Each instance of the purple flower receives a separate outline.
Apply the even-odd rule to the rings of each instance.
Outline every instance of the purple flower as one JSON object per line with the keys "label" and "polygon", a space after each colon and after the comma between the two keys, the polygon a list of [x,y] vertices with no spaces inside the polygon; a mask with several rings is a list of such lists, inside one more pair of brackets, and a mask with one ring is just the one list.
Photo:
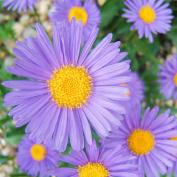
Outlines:
{"label": "purple flower", "polygon": [[164,0],[125,0],[125,4],[127,8],[128,9],[124,9],[124,13],[125,12],[123,16],[126,18],[128,22],[133,23],[133,24],[131,28],[133,30],[137,30],[140,38],[144,37],[148,38],[150,42],[153,42],[153,34],[161,33],[164,34],[171,29],[171,22],[173,18],[172,14],[172,10],[168,7],[169,5],[168,3],[164,3]]}
{"label": "purple flower", "polygon": [[94,27],[99,25],[100,21],[100,14],[98,9],[95,3],[94,4],[92,0],[85,0],[85,2],[83,2],[80,0],[66,0],[62,1],[57,1],[55,5],[54,11],[51,14],[51,19],[54,23],[59,22],[65,21],[65,22],[69,23],[74,19],[77,21],[81,21],[84,27],[84,39],[87,40],[93,28]]}
{"label": "purple flower", "polygon": [[138,173],[137,166],[131,163],[132,159],[134,159],[134,157],[126,155],[121,149],[120,147],[115,148],[117,149],[105,150],[102,146],[101,148],[97,148],[96,143],[94,143],[90,146],[89,146],[84,150],[79,152],[75,151],[73,151],[70,155],[62,157],[61,160],[73,166],[73,168],[61,168],[56,170],[55,172],[57,177],[131,177],[138,177]]}
{"label": "purple flower", "polygon": [[73,149],[78,150],[84,148],[85,141],[90,145],[92,142],[92,129],[94,129],[99,136],[103,137],[107,136],[113,125],[119,125],[122,118],[121,114],[125,114],[125,110],[120,103],[124,100],[126,101],[130,98],[124,94],[129,89],[118,86],[121,83],[127,83],[130,79],[128,73],[130,65],[128,61],[120,61],[127,55],[119,51],[120,42],[111,43],[112,35],[110,34],[101,41],[95,49],[91,50],[93,44],[97,36],[98,29],[94,27],[89,38],[85,44],[81,46],[83,28],[81,24],[74,21],[71,25],[55,25],[53,33],[53,42],[50,41],[44,30],[40,25],[36,25],[37,37],[33,38],[28,38],[23,42],[18,42],[14,52],[16,57],[14,66],[7,68],[9,72],[28,79],[4,82],[5,86],[14,90],[5,96],[5,105],[14,107],[8,114],[12,116],[17,127],[27,124],[26,132],[30,133],[30,137],[36,138],[45,143],[52,139],[55,145],[59,151],[65,151],[69,140]]}
{"label": "purple flower", "polygon": [[38,176],[38,175],[42,177],[49,176],[49,172],[57,167],[59,160],[59,156],[57,151],[52,149],[52,147],[51,146],[47,146],[43,144],[41,144],[36,141],[32,140],[27,137],[25,137],[21,142],[19,145],[17,155],[17,163],[22,171],[27,173],[28,174],[33,176],[34,177]]}
{"label": "purple flower", "polygon": [[136,157],[135,163],[139,166],[139,176],[142,177],[146,176],[149,177],[157,177],[161,174],[164,175],[167,171],[167,167],[172,167],[174,161],[176,161],[177,153],[177,143],[169,138],[177,136],[177,121],[176,117],[170,115],[170,110],[163,113],[158,116],[159,109],[156,107],[151,110],[147,108],[142,119],[140,114],[141,110],[139,108],[135,107],[125,118],[120,127],[115,129],[110,135],[107,139],[103,140],[107,149],[111,149],[122,144],[122,148],[126,151],[127,154],[132,155]]}
{"label": "purple flower", "polygon": [[130,97],[130,98],[131,99],[126,102],[121,103],[124,104],[127,111],[131,111],[132,107],[136,106],[134,105],[140,105],[144,98],[144,84],[143,82],[139,77],[137,73],[131,73],[131,80],[128,84],[126,83],[119,84],[123,87],[127,87],[128,85],[128,89],[129,89],[127,93],[125,93],[125,94]]}
{"label": "purple flower", "polygon": [[172,98],[177,99],[177,55],[174,55],[168,59],[167,60],[164,65],[163,64],[160,68],[159,76],[160,90],[163,95],[168,99],[172,97]]}
{"label": "purple flower", "polygon": [[4,0],[3,6],[7,8],[9,10],[13,10],[13,11],[17,10],[19,12],[30,10],[32,10],[34,5],[37,1],[38,0]]}

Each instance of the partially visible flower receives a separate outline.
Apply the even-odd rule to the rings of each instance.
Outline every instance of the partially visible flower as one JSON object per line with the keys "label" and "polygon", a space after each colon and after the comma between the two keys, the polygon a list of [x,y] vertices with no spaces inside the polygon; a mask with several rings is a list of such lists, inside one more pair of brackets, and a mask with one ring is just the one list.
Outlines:
{"label": "partially visible flower", "polygon": [[19,12],[30,10],[33,10],[33,8],[35,4],[37,1],[38,0],[4,0],[3,6],[7,8],[9,10],[13,10],[13,11],[17,10]]}
{"label": "partially visible flower", "polygon": [[121,103],[124,104],[127,111],[130,110],[131,110],[131,108],[137,105],[141,104],[142,100],[143,102],[144,96],[144,84],[143,82],[139,77],[137,73],[132,73],[130,74],[131,80],[129,83],[121,83],[120,86],[125,87],[127,86],[128,88],[127,92],[125,94],[131,98],[126,102]]}
{"label": "partially visible flower", "polygon": [[163,63],[165,64],[160,66],[159,77],[160,89],[161,93],[165,96],[166,99],[172,98],[176,100],[177,98],[177,54],[176,54],[174,55],[165,61],[167,62]]}
{"label": "partially visible flower", "polygon": [[52,146],[47,146],[43,144],[37,142],[37,141],[29,139],[30,138],[26,136],[21,142],[19,145],[17,155],[17,163],[22,171],[27,173],[28,174],[36,177],[38,175],[42,177],[49,176],[49,172],[57,167],[59,160],[59,155],[57,151],[52,148]]}
{"label": "partially visible flower", "polygon": [[63,1],[57,1],[55,5],[54,10],[51,14],[51,18],[54,23],[58,22],[62,22],[64,21],[68,23],[69,23],[74,19],[77,21],[81,21],[83,26],[84,26],[84,39],[87,40],[93,28],[94,27],[99,25],[100,21],[100,14],[99,10],[96,5],[92,0],[85,0],[85,2],[83,2],[80,0],[65,0]]}
{"label": "partially visible flower", "polygon": [[73,166],[73,168],[61,168],[56,170],[55,172],[57,177],[131,177],[138,177],[138,173],[137,166],[131,163],[134,157],[130,156],[129,156],[122,151],[120,147],[114,148],[116,149],[106,150],[102,147],[98,148],[95,142],[94,141],[92,145],[87,147],[85,151],[80,151],[82,152],[73,151],[70,155],[62,157],[61,160]]}
{"label": "partially visible flower", "polygon": [[135,107],[132,111],[127,114],[121,126],[113,131],[112,132],[109,137],[102,141],[107,149],[111,149],[116,147],[122,145],[122,148],[126,151],[127,155],[134,155],[137,159],[133,162],[138,165],[140,177],[145,177],[143,176],[152,177],[156,177],[160,175],[160,174],[165,175],[167,172],[167,168],[172,166],[177,156],[177,141],[170,141],[171,137],[175,137],[177,134],[177,121],[176,117],[170,115],[170,111],[166,111],[165,113],[158,115],[159,109],[156,107],[151,110],[147,108],[142,119],[140,113],[142,109]]}
{"label": "partially visible flower", "polygon": [[171,29],[171,22],[173,18],[172,14],[172,10],[168,7],[169,5],[168,3],[164,3],[164,0],[125,0],[125,4],[127,8],[123,10],[126,13],[122,16],[126,18],[128,22],[133,23],[132,27],[130,28],[133,30],[137,30],[140,38],[144,37],[148,38],[150,42],[153,42],[153,35],[151,34],[156,34],[160,33],[164,34]]}
{"label": "partially visible flower", "polygon": [[127,87],[120,87],[119,83],[128,83],[130,80],[129,71],[130,73],[130,61],[126,60],[122,61],[127,54],[119,51],[120,42],[111,43],[112,37],[111,33],[106,37],[93,49],[92,48],[94,42],[97,36],[98,29],[94,27],[86,43],[82,44],[83,34],[83,25],[73,20],[71,24],[55,24],[53,32],[53,41],[52,43],[42,26],[38,24],[36,26],[37,36],[28,38],[22,42],[18,42],[14,51],[16,58],[13,66],[9,67],[8,71],[13,74],[27,78],[22,80],[5,81],[3,85],[14,90],[7,94],[4,99],[6,106],[11,106],[13,107],[9,114],[12,116],[17,127],[23,126],[27,124],[26,131],[32,137],[37,139],[42,142],[46,143],[51,139],[59,151],[65,151],[69,140],[74,150],[79,150],[84,148],[85,144],[92,144],[92,130],[94,129],[97,134],[102,137],[107,136],[112,129],[112,125],[120,125],[120,121],[125,113],[125,108],[121,105],[122,101],[126,101],[130,98],[124,93],[127,92]]}

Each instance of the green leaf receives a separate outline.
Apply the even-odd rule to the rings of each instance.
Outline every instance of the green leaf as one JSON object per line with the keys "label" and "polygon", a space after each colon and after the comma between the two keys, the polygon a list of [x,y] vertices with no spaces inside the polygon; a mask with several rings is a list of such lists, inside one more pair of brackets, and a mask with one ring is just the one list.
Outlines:
{"label": "green leaf", "polygon": [[121,13],[120,12],[123,8],[123,0],[108,0],[101,9],[101,17],[102,19],[101,24],[101,28],[104,28],[110,24],[114,18],[114,17],[119,16],[117,15]]}
{"label": "green leaf", "polygon": [[4,156],[0,154],[0,165],[4,164],[8,162],[9,158],[8,156]]}

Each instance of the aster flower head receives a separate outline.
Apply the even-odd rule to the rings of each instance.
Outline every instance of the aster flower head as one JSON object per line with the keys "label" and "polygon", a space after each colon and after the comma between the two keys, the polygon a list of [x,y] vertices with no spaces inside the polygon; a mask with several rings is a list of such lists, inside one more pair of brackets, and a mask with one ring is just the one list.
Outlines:
{"label": "aster flower head", "polygon": [[9,10],[13,10],[13,11],[17,10],[19,12],[30,10],[32,10],[34,6],[37,1],[38,0],[4,0],[3,6],[7,8]]}
{"label": "aster flower head", "polygon": [[[6,105],[14,107],[8,114],[12,116],[17,127],[27,124],[26,132],[30,133],[30,137],[35,138],[45,143],[52,139],[56,147],[60,151],[65,151],[69,140],[73,149],[78,150],[82,149],[85,143],[92,144],[92,135],[91,130],[94,129],[97,134],[102,137],[107,136],[113,125],[119,125],[125,111],[120,102],[130,99],[125,93],[129,88],[119,86],[120,83],[127,83],[130,79],[128,74],[130,65],[128,60],[121,61],[127,54],[119,51],[120,42],[111,43],[112,35],[110,34],[101,41],[95,49],[91,50],[93,44],[97,36],[98,29],[94,28],[89,38],[85,44],[81,46],[82,40],[83,25],[74,21],[69,25],[64,24],[62,25],[57,24],[54,26],[53,41],[51,42],[44,30],[39,24],[36,25],[37,35],[35,38],[28,38],[22,42],[18,42],[14,52],[16,57],[14,66],[7,69],[10,73],[27,78],[23,80],[7,81],[3,83],[6,87],[13,88],[12,92],[6,95],[4,100]],[[113,116],[117,113],[118,117]]]}
{"label": "aster flower head", "polygon": [[174,55],[168,59],[166,61],[163,65],[160,66],[159,77],[160,89],[161,93],[165,96],[166,99],[172,98],[177,99],[177,54]]}
{"label": "aster flower head", "polygon": [[144,37],[148,38],[150,42],[153,42],[153,34],[157,34],[159,33],[164,34],[171,29],[171,22],[173,18],[172,14],[172,10],[168,7],[169,5],[168,3],[164,3],[164,0],[125,0],[126,9],[124,9],[124,15],[122,15],[126,18],[128,22],[133,23],[131,30],[137,30],[140,38]]}
{"label": "aster flower head", "polygon": [[17,163],[22,171],[27,173],[27,174],[32,176],[35,177],[39,176],[43,177],[50,176],[49,173],[49,171],[56,168],[58,164],[59,160],[59,155],[57,151],[53,149],[52,148],[51,146],[47,146],[43,144],[37,142],[37,141],[29,139],[30,138],[26,136],[21,142],[19,145],[17,155]]}
{"label": "aster flower head", "polygon": [[117,147],[116,149],[108,150],[106,150],[102,147],[98,148],[95,142],[93,142],[93,144],[85,148],[85,150],[79,152],[77,151],[70,152],[72,153],[67,156],[61,157],[62,161],[63,161],[75,167],[73,168],[62,168],[55,171],[57,177],[109,177],[138,177],[137,173],[138,175],[137,165],[132,164],[131,162],[134,157],[126,155],[121,149],[121,147]]}
{"label": "aster flower head", "polygon": [[134,108],[130,113],[126,115],[126,117],[119,128],[117,128],[111,133],[109,137],[103,140],[107,149],[111,149],[122,144],[122,148],[126,151],[126,153],[130,155],[134,155],[137,159],[133,162],[138,165],[139,171],[139,176],[142,177],[146,176],[149,177],[158,177],[161,173],[162,175],[166,174],[168,167],[172,167],[173,163],[176,159],[177,155],[177,142],[171,140],[171,137],[175,137],[177,133],[177,121],[176,117],[170,115],[170,111],[166,111],[165,113],[158,115],[159,109],[156,107],[151,110],[146,108],[143,119],[141,119],[140,112],[140,108]]}
{"label": "aster flower head", "polygon": [[54,10],[51,14],[51,19],[54,23],[59,22],[65,21],[65,22],[69,23],[74,19],[77,21],[81,21],[81,22],[84,27],[84,39],[87,40],[94,26],[98,26],[100,22],[100,14],[99,10],[96,5],[92,0],[85,0],[84,2],[81,0],[65,0],[61,1],[56,1],[55,5]]}
{"label": "aster flower head", "polygon": [[125,105],[127,111],[129,110],[136,105],[142,104],[140,103],[143,101],[144,97],[144,84],[143,82],[139,77],[137,73],[132,73],[130,74],[131,78],[131,81],[127,84],[125,83],[119,84],[123,87],[128,86],[128,90],[129,89],[127,93],[125,94],[131,98],[126,102],[122,103]]}

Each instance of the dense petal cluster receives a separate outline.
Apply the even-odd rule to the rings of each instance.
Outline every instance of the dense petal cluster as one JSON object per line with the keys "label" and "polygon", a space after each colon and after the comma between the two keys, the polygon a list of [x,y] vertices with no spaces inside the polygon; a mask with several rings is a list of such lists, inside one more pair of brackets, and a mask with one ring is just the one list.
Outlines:
{"label": "dense petal cluster", "polygon": [[133,24],[131,28],[133,30],[137,30],[140,38],[144,37],[148,38],[150,42],[153,42],[153,34],[157,34],[159,33],[164,34],[171,29],[171,22],[173,18],[172,14],[172,10],[168,7],[170,5],[169,4],[164,2],[164,0],[125,0],[125,4],[127,8],[124,9],[124,13],[123,17],[125,17],[126,18],[128,22],[133,23]]}
{"label": "dense petal cluster", "polygon": [[34,6],[37,1],[38,0],[4,0],[3,6],[7,8],[9,10],[13,10],[13,11],[17,10],[19,12],[30,10],[32,10]]}
{"label": "dense petal cluster", "polygon": [[65,0],[63,1],[56,1],[55,5],[54,10],[51,14],[51,20],[55,23],[60,22],[64,22],[62,21],[69,23],[74,19],[78,21],[81,21],[84,27],[84,39],[87,40],[91,32],[93,27],[98,26],[100,22],[100,14],[99,10],[94,2],[90,0],[86,0],[83,2],[80,0]]}
{"label": "dense petal cluster", "polygon": [[167,167],[171,167],[176,160],[177,154],[177,141],[171,140],[171,138],[176,137],[177,133],[177,129],[176,128],[177,124],[177,120],[175,116],[170,116],[170,111],[166,111],[165,113],[158,115],[159,109],[156,107],[151,110],[147,109],[142,120],[140,113],[140,109],[136,108],[129,113],[124,120],[121,126],[113,131],[107,139],[103,140],[104,144],[107,149],[111,149],[122,144],[122,148],[126,151],[126,153],[130,155],[134,155],[136,158],[135,162],[138,166],[139,170],[139,176],[142,177],[146,176],[149,177],[158,177],[160,174],[165,175],[167,172]]}
{"label": "dense petal cluster", "polygon": [[93,144],[89,146],[87,146],[85,150],[79,152],[75,151],[71,152],[69,155],[61,157],[62,161],[63,161],[73,166],[75,168],[63,168],[57,169],[54,174],[58,177],[70,177],[74,176],[83,177],[133,177],[138,177],[138,173],[137,166],[131,163],[134,158],[135,157],[133,157],[126,154],[122,151],[120,146],[116,148],[111,150],[107,150],[102,147],[98,148],[95,142],[93,142]]}
{"label": "dense petal cluster", "polygon": [[95,49],[91,50],[93,44],[97,36],[98,28],[93,29],[89,38],[85,44],[82,44],[83,30],[83,26],[73,20],[71,24],[56,24],[54,27],[53,38],[53,42],[50,41],[44,30],[40,25],[36,25],[37,37],[33,38],[28,38],[22,42],[18,42],[14,52],[16,57],[14,66],[7,69],[10,73],[27,78],[26,80],[7,81],[3,83],[6,87],[13,88],[12,92],[7,94],[4,99],[7,106],[14,106],[8,115],[12,116],[17,127],[27,124],[26,132],[30,133],[30,137],[36,138],[40,141],[46,143],[50,140],[53,140],[55,145],[59,151],[65,151],[69,140],[74,150],[79,150],[83,148],[85,143],[92,144],[92,134],[91,130],[94,129],[99,136],[103,137],[107,136],[113,125],[119,125],[125,110],[120,102],[129,100],[129,96],[126,95],[128,88],[119,86],[120,83],[127,83],[130,81],[129,70],[130,65],[128,60],[122,61],[127,54],[119,51],[120,42],[111,43],[112,35],[110,34],[107,36],[97,45]]}
{"label": "dense petal cluster", "polygon": [[34,176],[38,176],[43,177],[50,176],[50,174],[49,174],[51,169],[55,169],[58,165],[59,161],[59,156],[57,151],[52,148],[52,146],[45,145],[37,142],[37,141],[29,139],[29,137],[24,137],[20,144],[19,145],[17,155],[17,163],[22,171],[23,171],[30,175]]}
{"label": "dense petal cluster", "polygon": [[164,64],[160,66],[159,76],[160,90],[163,95],[164,95],[166,99],[173,98],[173,99],[177,99],[177,54],[176,54],[169,58],[168,58]]}

